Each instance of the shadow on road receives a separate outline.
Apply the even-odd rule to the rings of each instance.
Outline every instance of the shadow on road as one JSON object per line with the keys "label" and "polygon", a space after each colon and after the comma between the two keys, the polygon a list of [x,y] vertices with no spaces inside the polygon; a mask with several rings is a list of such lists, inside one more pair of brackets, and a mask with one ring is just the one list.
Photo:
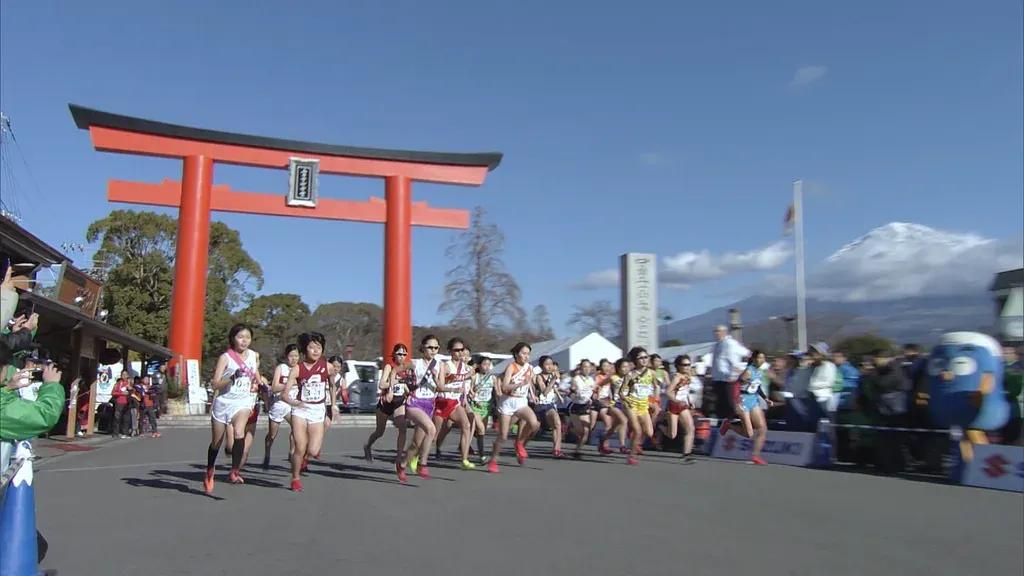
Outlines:
{"label": "shadow on road", "polygon": [[[122,481],[131,486],[136,487],[143,487],[175,491],[187,494],[192,494],[201,496],[216,500],[224,500],[223,498],[207,494],[204,492],[193,488],[187,484],[156,478],[122,478]],[[151,474],[157,474],[156,470]]]}

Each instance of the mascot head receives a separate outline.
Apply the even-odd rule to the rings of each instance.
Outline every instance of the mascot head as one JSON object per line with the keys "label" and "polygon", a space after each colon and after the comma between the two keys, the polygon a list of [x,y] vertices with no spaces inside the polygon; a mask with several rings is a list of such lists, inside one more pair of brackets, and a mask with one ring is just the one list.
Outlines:
{"label": "mascot head", "polygon": [[972,332],[955,332],[945,334],[932,352],[928,367],[930,379],[930,411],[935,423],[944,426],[959,426],[966,429],[985,430],[995,430],[1005,425],[1009,415],[1009,408],[1003,393],[1003,366],[1001,346],[992,338],[984,334]]}

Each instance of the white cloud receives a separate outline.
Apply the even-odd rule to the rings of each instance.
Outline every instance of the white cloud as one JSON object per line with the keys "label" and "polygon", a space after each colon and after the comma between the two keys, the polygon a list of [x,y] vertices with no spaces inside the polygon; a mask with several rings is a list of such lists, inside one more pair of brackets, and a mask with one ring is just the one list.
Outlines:
{"label": "white cloud", "polygon": [[812,296],[828,300],[851,301],[872,301],[924,296],[940,296],[984,293],[996,272],[1021,267],[1024,256],[1024,246],[1020,240],[997,241],[970,234],[947,232],[916,224],[892,223],[875,230],[843,247],[827,259],[822,267],[808,279],[808,293]]}
{"label": "white cloud", "polygon": [[591,290],[612,287],[617,287],[619,284],[619,269],[610,268],[589,274],[581,281],[572,285],[572,289]]}
{"label": "white cloud", "polygon": [[706,250],[698,252],[683,252],[664,258],[660,278],[661,282],[671,286],[685,287],[694,283],[744,271],[763,271],[778,268],[790,258],[791,252],[788,242],[780,241],[765,247],[745,252],[729,252],[716,257]]}
{"label": "white cloud", "polygon": [[667,160],[666,156],[659,152],[655,152],[644,152],[639,155],[639,159],[642,164],[649,166],[654,166],[664,164]]}
{"label": "white cloud", "polygon": [[827,73],[829,67],[822,65],[814,65],[810,66],[804,66],[797,69],[792,80],[789,84],[790,87],[797,88],[810,85],[822,79]]}
{"label": "white cloud", "polygon": [[[659,283],[667,287],[686,289],[699,282],[721,277],[729,274],[747,271],[762,271],[777,268],[787,261],[791,255],[788,243],[780,241],[765,247],[745,252],[729,252],[716,257],[706,250],[698,252],[687,251],[661,258],[661,264],[659,272]],[[615,269],[605,269],[588,275],[580,282],[572,286],[577,289],[595,289],[619,286],[619,271]]]}

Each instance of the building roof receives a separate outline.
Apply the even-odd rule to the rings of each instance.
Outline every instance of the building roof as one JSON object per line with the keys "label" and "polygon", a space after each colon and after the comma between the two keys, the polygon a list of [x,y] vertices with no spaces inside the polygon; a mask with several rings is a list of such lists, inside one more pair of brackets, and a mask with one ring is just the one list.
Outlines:
{"label": "building roof", "polygon": [[1018,268],[1001,272],[996,275],[990,290],[993,291],[1005,290],[1014,287],[1024,286],[1024,268]]}
{"label": "building roof", "polygon": [[86,328],[93,334],[110,342],[126,346],[131,350],[142,353],[152,358],[169,359],[174,356],[172,351],[162,346],[151,343],[86,315],[72,306],[46,298],[30,292],[21,292],[20,297],[29,299],[35,302],[37,310],[41,309],[45,311],[44,316],[51,320],[56,316],[67,319],[76,327]]}
{"label": "building roof", "polygon": [[72,260],[12,220],[4,216],[0,216],[0,250],[21,261],[28,261],[38,264],[48,265],[67,262]]}
{"label": "building roof", "polygon": [[309,153],[314,154],[439,165],[486,167],[489,171],[495,169],[502,161],[502,154],[498,152],[470,153],[458,153],[370,148],[309,142],[211,130],[167,123],[95,110],[69,103],[69,109],[78,128],[87,129],[94,126],[182,139],[248,147]]}

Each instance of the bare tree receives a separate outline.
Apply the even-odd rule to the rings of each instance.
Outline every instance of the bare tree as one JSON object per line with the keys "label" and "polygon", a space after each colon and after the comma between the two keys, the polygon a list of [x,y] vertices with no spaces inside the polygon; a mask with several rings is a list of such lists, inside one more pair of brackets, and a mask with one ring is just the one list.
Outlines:
{"label": "bare tree", "polygon": [[584,306],[577,305],[567,321],[568,326],[576,328],[581,333],[597,332],[607,337],[617,335],[619,331],[619,313],[608,300],[600,300]]}
{"label": "bare tree", "polygon": [[474,209],[470,229],[458,236],[447,249],[446,256],[451,260],[461,263],[447,272],[448,282],[445,287],[445,297],[438,309],[439,313],[451,313],[453,323],[472,327],[482,332],[496,328],[500,320],[506,320],[511,326],[522,326],[525,322],[526,315],[520,304],[521,294],[519,286],[512,275],[506,272],[501,258],[505,236],[496,225],[484,222],[485,211],[481,206]]}
{"label": "bare tree", "polygon": [[541,338],[546,339],[550,339],[554,338],[554,333],[551,327],[549,314],[545,305],[541,304],[534,307],[531,314],[531,318],[532,330]]}

